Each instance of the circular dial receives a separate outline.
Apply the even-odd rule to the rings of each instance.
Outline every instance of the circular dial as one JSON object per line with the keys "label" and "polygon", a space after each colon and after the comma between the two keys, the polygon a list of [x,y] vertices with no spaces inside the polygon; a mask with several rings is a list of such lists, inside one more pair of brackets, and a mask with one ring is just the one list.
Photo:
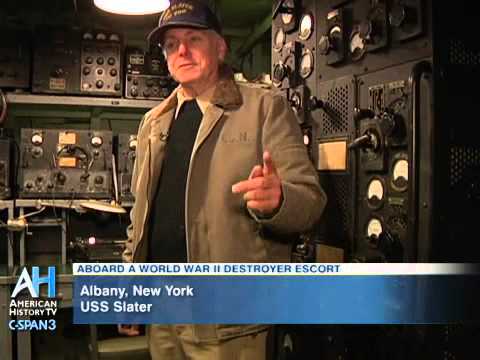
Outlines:
{"label": "circular dial", "polygon": [[369,201],[377,199],[377,201],[379,201],[383,200],[384,196],[384,188],[383,184],[380,180],[376,179],[374,179],[369,182],[367,192],[367,198]]}
{"label": "circular dial", "polygon": [[301,95],[297,92],[294,92],[291,97],[290,101],[292,108],[296,111],[300,110],[302,105]]}
{"label": "circular dial", "polygon": [[83,34],[83,40],[93,40],[94,37],[92,33],[88,32],[87,32]]}
{"label": "circular dial", "polygon": [[31,140],[32,144],[37,145],[41,145],[43,142],[43,138],[42,134],[39,134],[37,133],[32,135]]}
{"label": "circular dial", "polygon": [[405,191],[408,185],[408,161],[404,159],[400,159],[396,161],[395,162],[393,166],[392,177],[392,184],[395,189],[399,191]]}
{"label": "circular dial", "polygon": [[313,54],[308,48],[303,54],[300,61],[300,73],[301,77],[305,79],[309,77],[311,74],[313,70],[314,66],[314,59]]}
{"label": "circular dial", "polygon": [[281,86],[283,80],[288,74],[288,69],[286,65],[281,62],[275,64],[273,71],[273,79],[274,85],[279,86]]}
{"label": "circular dial", "polygon": [[117,34],[112,34],[109,36],[109,40],[112,41],[119,42],[120,40],[120,36]]}
{"label": "circular dial", "polygon": [[361,59],[365,52],[365,44],[364,40],[361,36],[360,32],[357,31],[352,34],[350,42],[350,52],[353,60],[355,61]]}
{"label": "circular dial", "polygon": [[98,33],[96,36],[96,40],[106,40],[107,38],[106,34],[102,33]]}
{"label": "circular dial", "polygon": [[280,51],[282,50],[286,40],[286,36],[284,31],[282,30],[284,29],[279,28],[275,34],[274,37],[274,50],[276,51]]}
{"label": "circular dial", "polygon": [[283,24],[287,25],[291,24],[294,20],[294,18],[293,11],[295,7],[294,2],[293,0],[286,0],[284,3],[284,7],[290,10],[289,11],[281,14],[281,19],[283,23]]}
{"label": "circular dial", "polygon": [[313,31],[313,25],[314,23],[313,16],[309,14],[305,14],[301,19],[300,24],[300,29],[299,34],[298,36],[300,40],[307,40],[311,35]]}
{"label": "circular dial", "polygon": [[102,137],[98,136],[95,136],[91,138],[91,145],[95,147],[99,147],[100,146],[103,144],[103,140]]}
{"label": "circular dial", "polygon": [[135,150],[137,147],[137,141],[136,137],[132,137],[131,139],[130,137],[129,144],[129,149],[131,150]]}
{"label": "circular dial", "polygon": [[381,233],[383,232],[383,228],[382,224],[380,220],[376,218],[371,218],[373,219],[370,219],[367,225],[367,236],[370,238],[374,237],[378,238]]}

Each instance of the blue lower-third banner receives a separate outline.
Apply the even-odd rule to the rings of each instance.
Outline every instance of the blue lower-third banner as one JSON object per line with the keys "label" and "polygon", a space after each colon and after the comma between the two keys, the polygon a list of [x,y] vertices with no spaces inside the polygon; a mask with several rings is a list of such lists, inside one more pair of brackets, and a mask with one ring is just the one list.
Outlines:
{"label": "blue lower-third banner", "polygon": [[207,265],[189,268],[184,264],[142,264],[127,265],[117,264],[100,265],[74,264],[74,324],[107,324],[192,323],[203,324],[212,323],[235,324],[250,323],[359,324],[414,324],[476,322],[480,320],[479,299],[480,277],[474,267],[440,265],[436,268],[415,266],[411,268],[400,265],[400,270],[391,264],[380,267],[357,267],[353,264],[303,266],[296,264],[259,265],[255,269],[252,264],[245,265],[244,272],[238,264]]}

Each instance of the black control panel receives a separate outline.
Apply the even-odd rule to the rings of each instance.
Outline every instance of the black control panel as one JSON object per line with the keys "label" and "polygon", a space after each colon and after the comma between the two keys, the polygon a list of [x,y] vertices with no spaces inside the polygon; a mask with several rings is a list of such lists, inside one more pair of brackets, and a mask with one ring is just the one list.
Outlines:
{"label": "black control panel", "polygon": [[39,129],[22,129],[20,148],[21,154],[18,184],[20,197],[27,198],[39,198],[43,197],[50,198],[111,198],[112,192],[112,133],[108,131],[77,130]]}
{"label": "black control panel", "polygon": [[0,44],[0,88],[22,89],[26,89],[30,88],[31,52],[30,34],[25,31],[17,31],[6,29],[0,29],[2,36],[2,41]]}
{"label": "black control panel", "polygon": [[82,35],[81,46],[81,93],[85,95],[95,95],[121,97],[122,93],[122,37],[117,33],[102,31],[84,31]]}
{"label": "black control panel", "polygon": [[81,34],[80,30],[72,28],[67,29],[63,28],[55,28],[41,27],[35,30],[36,34],[35,38],[33,62],[32,91],[36,93],[76,95],[80,94],[80,48]]}
{"label": "black control panel", "polygon": [[159,50],[144,53],[142,49],[134,48],[130,48],[126,50],[125,97],[133,99],[164,99],[169,95],[175,86],[175,84],[168,72],[165,59]]}

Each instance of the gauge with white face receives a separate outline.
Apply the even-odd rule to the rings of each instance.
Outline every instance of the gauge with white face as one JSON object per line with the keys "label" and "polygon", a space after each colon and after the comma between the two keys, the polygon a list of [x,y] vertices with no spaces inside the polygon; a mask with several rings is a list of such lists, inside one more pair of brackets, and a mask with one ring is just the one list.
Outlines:
{"label": "gauge with white face", "polygon": [[32,144],[37,145],[41,145],[43,142],[43,138],[42,134],[39,134],[37,133],[32,135],[31,140]]}
{"label": "gauge with white face", "polygon": [[86,40],[93,40],[94,37],[92,33],[88,32],[87,32],[83,34],[83,39]]}
{"label": "gauge with white face", "polygon": [[378,238],[381,233],[383,232],[383,228],[382,224],[380,220],[376,218],[371,218],[373,219],[370,219],[367,225],[367,236],[370,237],[374,236]]}
{"label": "gauge with white face", "polygon": [[309,77],[313,71],[314,67],[314,60],[313,53],[308,49],[307,49],[302,56],[300,62],[300,73],[301,77],[305,79]]}
{"label": "gauge with white face", "polygon": [[275,34],[274,37],[274,50],[279,51],[281,51],[282,50],[286,40],[286,36],[284,31],[282,30],[284,29],[279,28]]}
{"label": "gauge with white face", "polygon": [[307,40],[311,35],[313,31],[313,27],[314,21],[312,15],[308,14],[303,15],[303,16],[300,21],[300,29],[299,34],[298,36],[300,40]]}
{"label": "gauge with white face", "polygon": [[365,43],[360,34],[360,32],[356,32],[352,34],[350,42],[350,52],[353,60],[355,61],[360,59],[363,55],[365,51]]}
{"label": "gauge with white face", "polygon": [[120,40],[120,38],[118,34],[112,34],[109,36],[109,40],[112,41],[119,42]]}
{"label": "gauge with white face", "polygon": [[367,197],[370,201],[371,200],[375,198],[379,200],[382,200],[384,196],[384,187],[381,181],[377,179],[374,179],[368,184]]}
{"label": "gauge with white face", "polygon": [[[294,19],[294,15],[291,13],[282,13],[281,17],[283,24],[288,25],[292,23]],[[293,11],[295,7],[293,0],[288,0],[284,2],[284,7],[289,9]]]}
{"label": "gauge with white face", "polygon": [[400,159],[395,161],[393,165],[392,172],[392,186],[395,190],[400,191],[405,191],[408,186],[408,167],[409,165],[407,159]]}
{"label": "gauge with white face", "polygon": [[95,136],[91,138],[91,145],[95,147],[99,147],[100,146],[103,144],[103,140],[102,137],[98,136]]}
{"label": "gauge with white face", "polygon": [[404,178],[407,182],[408,180],[408,161],[404,159],[403,159],[396,161],[393,167],[393,180],[395,181],[399,179],[400,178]]}
{"label": "gauge with white face", "polygon": [[105,40],[107,39],[107,35],[103,33],[98,33],[96,36],[96,40]]}

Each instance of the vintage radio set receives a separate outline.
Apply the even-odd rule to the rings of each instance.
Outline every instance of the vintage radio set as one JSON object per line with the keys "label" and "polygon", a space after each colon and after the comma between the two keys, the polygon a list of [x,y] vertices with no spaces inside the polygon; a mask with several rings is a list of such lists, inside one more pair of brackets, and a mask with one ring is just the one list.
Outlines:
{"label": "vintage radio set", "polygon": [[87,95],[121,97],[122,93],[122,48],[123,44],[121,36],[117,33],[102,31],[84,31],[81,37],[81,94]]}
{"label": "vintage radio set", "polygon": [[41,27],[35,30],[36,34],[34,48],[33,64],[32,87],[32,92],[37,93],[75,95],[80,94],[80,49],[81,33],[79,29],[71,28],[68,29],[62,28]]}
{"label": "vintage radio set", "polygon": [[476,260],[479,245],[472,241],[462,242],[462,246],[453,246],[456,238],[469,239],[474,237],[475,221],[472,216],[479,208],[480,148],[474,138],[475,126],[468,114],[475,113],[475,86],[479,79],[480,50],[468,28],[475,12],[468,2],[461,1],[450,6],[439,4],[432,5],[432,1],[400,0],[311,1],[282,0],[274,2],[272,32],[272,76],[274,85],[286,96],[297,115],[303,131],[311,131],[311,155],[329,200],[323,217],[314,235],[316,242],[344,249],[347,261],[457,261]]}
{"label": "vintage radio set", "polygon": [[111,198],[112,192],[112,133],[108,131],[82,130],[47,129],[22,129],[20,148],[21,155],[18,181],[19,197],[26,198],[65,198],[69,199],[84,198],[100,199],[105,198]]}
{"label": "vintage radio set", "polygon": [[137,135],[131,134],[119,134],[115,139],[115,152],[117,160],[117,171],[120,202],[133,201],[133,196],[131,192],[131,184],[134,162],[135,162],[137,143]]}
{"label": "vintage radio set", "polygon": [[164,99],[169,95],[175,86],[174,82],[168,73],[165,59],[159,50],[145,53],[141,49],[135,48],[128,48],[126,52],[125,93],[125,98],[140,99]]}
{"label": "vintage radio set", "polygon": [[0,45],[0,88],[22,89],[26,89],[30,88],[31,56],[31,50],[30,37],[29,33],[22,31],[6,29],[1,29],[2,34],[2,41]]}
{"label": "vintage radio set", "polygon": [[13,191],[12,187],[13,183],[14,163],[15,163],[14,159],[13,136],[4,129],[0,128],[0,200],[8,199],[13,195]]}
{"label": "vintage radio set", "polygon": [[85,238],[78,237],[69,244],[69,257],[71,262],[90,262],[95,263],[118,262],[122,262],[122,254],[125,248],[126,240],[122,239],[98,238],[92,235],[91,237]]}

